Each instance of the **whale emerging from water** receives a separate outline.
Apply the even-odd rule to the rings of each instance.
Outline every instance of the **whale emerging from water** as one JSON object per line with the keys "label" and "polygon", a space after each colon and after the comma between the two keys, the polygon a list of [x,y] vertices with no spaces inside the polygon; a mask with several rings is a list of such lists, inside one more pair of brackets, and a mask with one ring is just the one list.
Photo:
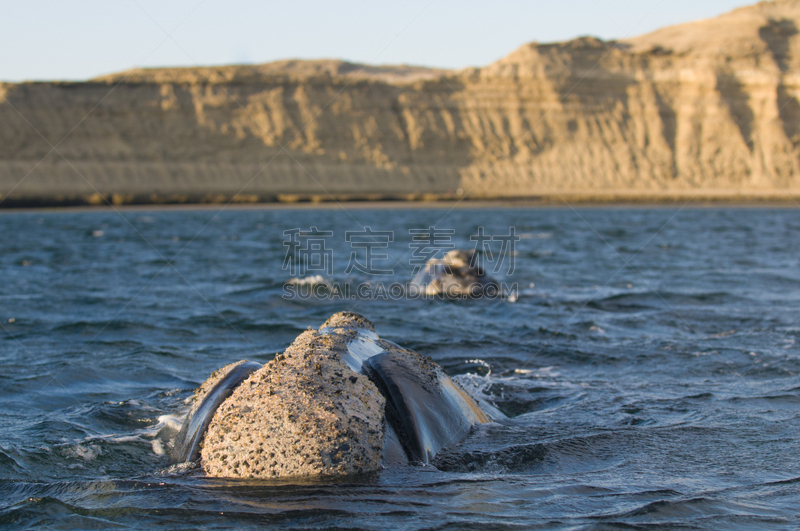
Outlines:
{"label": "whale emerging from water", "polygon": [[287,350],[265,365],[242,360],[216,371],[196,392],[194,403],[174,444],[172,455],[176,462],[198,461],[207,475],[222,477],[273,477],[339,475],[372,471],[384,466],[413,463],[428,463],[440,449],[463,440],[474,425],[489,422],[488,405],[483,408],[429,358],[380,338],[369,321],[359,314],[343,312],[332,315],[317,331],[310,329],[299,336]]}
{"label": "whale emerging from water", "polygon": [[433,258],[428,260],[423,268],[415,275],[410,284],[410,289],[417,293],[432,297],[436,296],[448,298],[472,298],[486,296],[502,296],[501,286],[498,282],[486,274],[485,270],[477,264],[475,250],[466,250],[452,249],[441,258]]}

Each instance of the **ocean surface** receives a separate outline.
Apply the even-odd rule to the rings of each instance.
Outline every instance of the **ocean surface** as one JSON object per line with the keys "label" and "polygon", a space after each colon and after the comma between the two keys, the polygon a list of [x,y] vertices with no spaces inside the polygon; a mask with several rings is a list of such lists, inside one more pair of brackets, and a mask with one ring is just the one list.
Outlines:
{"label": "ocean surface", "polygon": [[[488,529],[750,529],[796,529],[800,518],[800,210],[773,208],[545,208],[371,209],[344,208],[307,209],[3,212],[0,224],[0,526],[26,528],[217,528],[269,526],[275,528],[455,529],[478,526]],[[431,357],[468,389],[490,401],[509,418],[477,428],[464,442],[438,455],[433,466],[392,468],[364,476],[312,481],[235,481],[205,478],[197,470],[170,466],[169,447],[194,388],[221,365],[244,358],[267,362],[303,331],[341,310],[359,311],[372,321],[381,336]],[[355,299],[339,297],[346,286],[403,284],[412,277],[415,261],[436,250],[419,246],[419,234],[437,232],[431,246],[471,248],[484,243],[473,235],[508,236],[512,226],[519,241],[481,257],[507,260],[494,276],[516,290],[507,297],[488,300],[424,300],[372,291]],[[364,227],[391,233],[374,252],[370,271],[348,265],[368,250],[353,244]],[[305,249],[313,226],[323,235],[321,256],[291,254]],[[286,281],[296,288],[316,286],[315,293],[286,295]],[[298,247],[287,244],[297,228],[307,232]]]}

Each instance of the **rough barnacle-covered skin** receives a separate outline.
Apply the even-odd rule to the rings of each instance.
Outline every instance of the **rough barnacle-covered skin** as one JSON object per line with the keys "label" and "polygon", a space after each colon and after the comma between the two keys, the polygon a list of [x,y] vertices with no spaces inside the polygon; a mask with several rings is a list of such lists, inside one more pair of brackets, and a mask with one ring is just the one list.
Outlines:
{"label": "rough barnacle-covered skin", "polygon": [[264,366],[254,362],[231,364],[214,373],[196,393],[196,401],[175,442],[172,456],[178,463],[198,460],[207,475],[219,477],[252,478],[309,477],[344,475],[374,471],[381,467],[429,462],[440,449],[463,440],[475,425],[491,421],[478,402],[470,396],[431,359],[379,337],[367,319],[351,311],[332,315],[317,331],[311,329],[301,334],[286,351]]}
{"label": "rough barnacle-covered skin", "polygon": [[379,468],[385,430],[384,409],[385,400],[368,378],[349,369],[342,361],[339,353],[346,349],[345,338],[338,335],[322,335],[310,329],[300,335],[290,347],[240,385],[216,412],[206,434],[201,453],[201,464],[207,475],[221,477],[269,478],[297,476],[341,475],[372,471]]}
{"label": "rough barnacle-covered skin", "polygon": [[339,329],[348,328],[361,329],[365,329],[370,331],[374,331],[374,327],[373,323],[361,315],[353,312],[338,312],[333,315],[321,325],[320,329],[330,328]]}

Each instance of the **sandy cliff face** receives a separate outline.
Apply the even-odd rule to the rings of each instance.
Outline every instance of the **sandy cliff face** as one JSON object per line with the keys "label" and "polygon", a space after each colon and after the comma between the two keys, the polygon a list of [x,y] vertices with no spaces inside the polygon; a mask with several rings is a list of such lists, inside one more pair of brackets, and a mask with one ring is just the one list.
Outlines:
{"label": "sandy cliff face", "polygon": [[800,194],[800,0],[782,0],[740,9],[718,18],[664,29],[632,40],[611,43],[588,38],[557,44],[529,44],[488,67],[451,72],[408,67],[363,67],[337,61],[285,61],[266,65],[132,71],[83,83],[0,84],[0,192],[11,197],[86,197],[98,193],[117,200],[251,200],[293,196],[421,197],[426,196],[514,197],[523,196],[675,196],[690,197]]}
{"label": "sandy cliff face", "polygon": [[[479,190],[517,185],[530,194],[536,190],[577,191],[581,190],[712,195],[735,193],[754,194],[798,188],[800,113],[797,97],[800,71],[800,41],[797,37],[800,14],[800,1],[765,2],[715,19],[669,28],[630,41],[607,43],[592,39],[580,39],[566,44],[524,46],[503,60],[469,74],[468,94],[500,93],[505,85],[509,97],[494,107],[495,123],[503,123],[504,136],[483,135],[492,142],[461,174]],[[493,168],[482,180],[479,169]]]}

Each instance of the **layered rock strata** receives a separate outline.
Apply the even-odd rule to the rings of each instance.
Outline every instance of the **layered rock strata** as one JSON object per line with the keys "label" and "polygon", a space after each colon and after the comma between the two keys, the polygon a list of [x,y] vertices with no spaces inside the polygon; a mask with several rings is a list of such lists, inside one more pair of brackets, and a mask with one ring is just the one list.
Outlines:
{"label": "layered rock strata", "polygon": [[626,41],[604,42],[590,37],[556,44],[528,44],[498,62],[482,68],[446,71],[406,67],[363,67],[337,61],[288,61],[257,66],[137,70],[81,83],[0,84],[0,191],[5,205],[35,201],[68,202],[249,201],[286,200],[557,197],[562,198],[695,198],[782,197],[800,195],[800,1],[778,0],[739,9],[721,17],[668,28]]}

